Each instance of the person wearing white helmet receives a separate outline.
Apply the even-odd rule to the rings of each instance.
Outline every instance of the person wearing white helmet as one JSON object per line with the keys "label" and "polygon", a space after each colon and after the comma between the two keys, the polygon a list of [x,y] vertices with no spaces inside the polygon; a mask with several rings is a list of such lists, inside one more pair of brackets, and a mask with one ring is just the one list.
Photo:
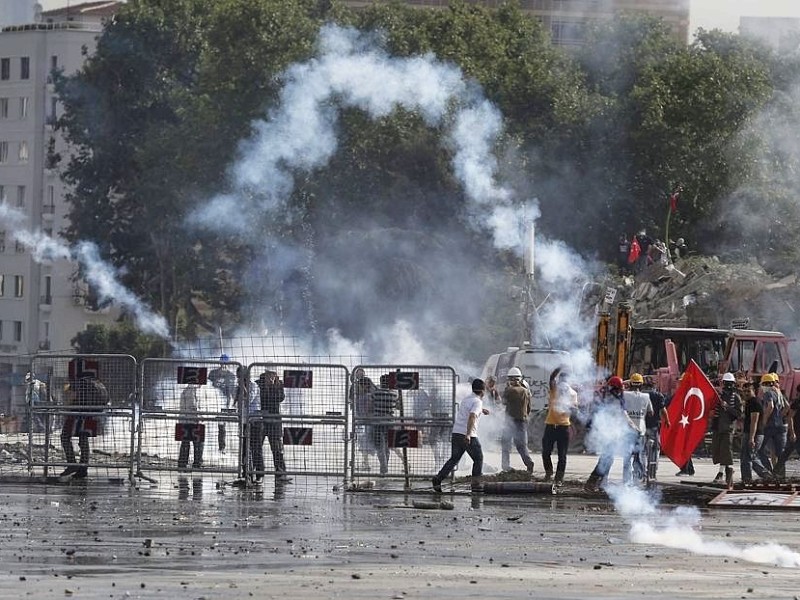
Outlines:
{"label": "person wearing white helmet", "polygon": [[722,378],[722,389],[720,395],[720,401],[717,405],[711,420],[710,429],[712,433],[711,451],[713,463],[719,465],[719,471],[713,482],[720,482],[724,477],[727,485],[730,489],[733,484],[733,464],[732,441],[735,422],[742,416],[742,400],[736,389],[736,379],[732,373],[726,372]]}
{"label": "person wearing white helmet", "polygon": [[512,442],[523,461],[529,474],[533,472],[534,464],[529,454],[528,447],[527,423],[531,408],[531,393],[523,384],[522,373],[518,367],[512,367],[507,374],[507,386],[503,392],[502,397],[505,408],[505,417],[501,442],[501,468],[506,471],[511,470],[510,463],[510,451]]}

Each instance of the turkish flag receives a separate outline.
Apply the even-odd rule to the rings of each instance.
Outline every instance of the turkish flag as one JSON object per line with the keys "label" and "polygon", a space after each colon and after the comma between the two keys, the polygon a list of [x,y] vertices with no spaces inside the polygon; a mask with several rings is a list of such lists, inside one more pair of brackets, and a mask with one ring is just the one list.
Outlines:
{"label": "turkish flag", "polygon": [[661,433],[662,452],[666,455],[678,466],[682,468],[689,459],[706,434],[709,416],[713,414],[719,401],[717,392],[699,366],[691,360],[668,407],[670,427],[662,426]]}
{"label": "turkish flag", "polygon": [[632,241],[630,250],[628,258],[628,263],[631,264],[635,263],[639,257],[641,253],[641,248],[638,241],[635,236]]}
{"label": "turkish flag", "polygon": [[670,210],[673,214],[677,211],[677,207],[678,197],[680,192],[679,191],[675,191],[669,196]]}

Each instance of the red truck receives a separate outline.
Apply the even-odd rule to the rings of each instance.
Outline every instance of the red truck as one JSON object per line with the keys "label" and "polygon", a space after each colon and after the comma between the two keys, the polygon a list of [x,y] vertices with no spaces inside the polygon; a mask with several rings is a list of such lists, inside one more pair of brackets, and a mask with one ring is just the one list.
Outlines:
{"label": "red truck", "polygon": [[788,396],[794,397],[796,388],[800,383],[800,371],[792,366],[789,351],[789,339],[780,332],[743,329],[712,329],[665,327],[640,327],[631,328],[625,373],[629,374],[633,372],[652,375],[656,378],[658,390],[667,395],[674,393],[680,375],[685,369],[690,359],[694,360],[713,382],[726,372],[742,372],[757,384],[761,375],[772,371],[779,375],[782,388]]}

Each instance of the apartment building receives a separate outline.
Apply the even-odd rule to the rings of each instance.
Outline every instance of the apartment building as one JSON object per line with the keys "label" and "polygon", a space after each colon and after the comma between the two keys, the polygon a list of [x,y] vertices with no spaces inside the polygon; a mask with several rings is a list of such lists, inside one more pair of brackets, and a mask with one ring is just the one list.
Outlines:
{"label": "apartment building", "polygon": [[[523,10],[537,17],[550,30],[552,39],[555,44],[563,46],[577,46],[583,43],[585,26],[591,21],[612,19],[616,15],[624,12],[645,13],[661,18],[670,26],[676,37],[687,44],[689,37],[690,0],[520,0],[519,4]],[[448,6],[448,0],[406,0],[406,4],[422,7],[441,8]],[[355,8],[361,8],[384,0],[345,0],[345,4]],[[470,0],[474,4],[479,4],[492,8],[500,6],[506,0]]]}
{"label": "apartment building", "polygon": [[[74,4],[68,8],[36,13],[32,22],[6,26],[0,32],[0,201],[24,214],[26,228],[55,236],[66,226],[65,188],[59,177],[58,167],[50,158],[57,152],[65,159],[68,151],[54,125],[61,109],[50,75],[57,70],[69,74],[79,69],[84,61],[83,48],[93,48],[105,21],[115,14],[121,2],[102,1]],[[107,322],[115,316],[108,311],[91,311],[85,303],[86,287],[74,282],[75,264],[60,260],[37,262],[23,245],[14,242],[9,223],[0,221],[0,414],[19,414],[24,397],[23,379],[28,365],[24,356],[41,351],[70,351],[70,339],[88,324]]]}

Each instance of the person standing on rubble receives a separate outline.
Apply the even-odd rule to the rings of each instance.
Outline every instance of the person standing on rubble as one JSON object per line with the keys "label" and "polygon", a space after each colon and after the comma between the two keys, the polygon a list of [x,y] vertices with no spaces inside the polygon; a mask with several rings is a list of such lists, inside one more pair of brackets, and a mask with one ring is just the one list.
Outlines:
{"label": "person standing on rubble", "polygon": [[518,367],[511,367],[507,374],[507,385],[502,396],[505,409],[505,417],[501,445],[501,466],[504,471],[510,471],[510,451],[512,442],[523,461],[529,474],[533,474],[534,464],[529,454],[528,447],[527,423],[531,408],[531,392],[522,384],[522,373]]}
{"label": "person standing on rubble", "polygon": [[711,450],[713,463],[720,465],[720,470],[714,480],[715,484],[723,479],[723,469],[726,484],[730,490],[733,484],[733,455],[732,451],[734,424],[742,416],[741,405],[741,399],[736,390],[736,379],[732,373],[726,372],[722,378],[722,389],[719,402],[712,417],[710,427],[712,434]]}
{"label": "person standing on rubble", "polygon": [[545,472],[545,481],[550,481],[553,477],[553,466],[551,457],[553,446],[557,448],[558,460],[555,473],[554,487],[562,487],[567,461],[567,454],[570,438],[571,414],[577,410],[578,402],[577,392],[567,383],[568,375],[562,367],[558,367],[550,374],[549,381],[548,409],[545,421],[545,427],[542,440],[542,459]]}
{"label": "person standing on rubble", "polygon": [[432,480],[433,489],[438,493],[442,492],[441,483],[454,470],[465,453],[469,455],[473,462],[471,487],[474,492],[482,491],[481,481],[483,462],[483,455],[482,448],[478,439],[478,423],[481,416],[490,414],[489,409],[483,407],[483,398],[485,391],[485,384],[483,380],[476,378],[471,383],[472,394],[460,402],[455,416],[451,438],[451,456],[438,473]]}
{"label": "person standing on rubble", "polygon": [[623,233],[619,238],[618,243],[618,257],[617,261],[620,275],[624,275],[628,274],[628,261],[631,248],[631,244],[627,237],[627,235]]}

